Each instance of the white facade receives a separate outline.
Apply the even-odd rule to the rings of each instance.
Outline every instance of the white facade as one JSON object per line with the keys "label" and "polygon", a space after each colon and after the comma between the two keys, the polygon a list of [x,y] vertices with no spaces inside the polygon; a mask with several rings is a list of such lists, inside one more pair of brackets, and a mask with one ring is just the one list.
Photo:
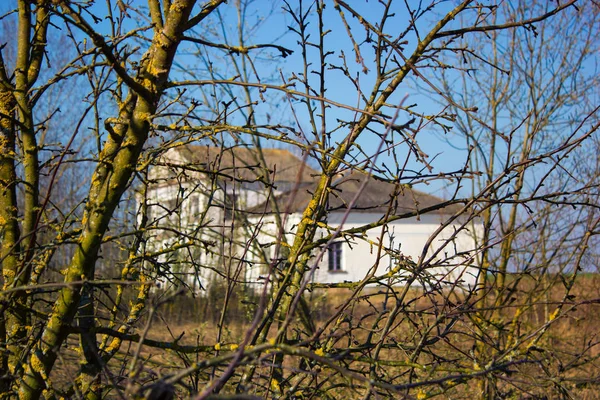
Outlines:
{"label": "white facade", "polygon": [[[253,180],[244,167],[224,168],[231,176],[223,180],[219,174],[205,174],[186,156],[174,150],[164,154],[162,165],[153,169],[149,175],[150,182],[145,200],[140,198],[148,207],[147,243],[150,250],[157,254],[158,269],[157,280],[166,285],[189,285],[199,293],[221,277],[260,289],[271,268],[280,267],[287,247],[279,243],[282,237],[277,228],[268,201],[281,197],[279,207],[285,210],[285,191],[295,186],[288,173],[267,190],[260,179]],[[314,238],[321,244],[311,252],[313,259],[306,277],[313,283],[331,284],[361,281],[368,277],[371,286],[378,282],[395,285],[456,285],[467,288],[475,285],[478,271],[476,259],[477,251],[473,224],[463,226],[458,222],[445,227],[441,232],[433,236],[449,216],[436,212],[405,219],[392,220],[381,226],[352,235],[344,235],[347,230],[355,230],[382,219],[381,207],[369,208],[369,201],[384,202],[389,183],[378,181],[359,196],[367,206],[362,209],[330,212]],[[311,182],[306,178],[318,174],[306,166],[303,187],[298,189],[295,210],[284,216],[287,243],[292,243]],[[352,178],[342,177],[336,200],[341,201],[340,194],[353,196],[352,187],[365,177]],[[421,196],[421,203],[437,204],[443,200],[414,191],[409,202],[402,205],[402,213],[414,206],[414,198]],[[287,158],[278,149],[278,163]],[[334,240],[327,240],[335,232]],[[429,249],[421,256],[426,245]]]}
{"label": "white facade", "polygon": [[[426,215],[415,218],[392,221],[386,224],[386,229],[378,227],[367,230],[358,235],[343,235],[345,231],[359,228],[379,220],[382,216],[377,213],[352,212],[347,215],[340,213],[330,213],[327,222],[329,229],[318,229],[315,240],[327,238],[342,225],[340,232],[335,238],[312,252],[313,260],[309,266],[311,270],[307,275],[311,282],[328,284],[356,282],[360,282],[367,278],[386,276],[380,281],[387,284],[400,285],[431,285],[435,284],[456,285],[465,288],[472,287],[476,284],[478,272],[475,243],[472,228],[467,230],[458,224],[449,225],[434,237],[434,233],[441,225],[442,217],[436,214]],[[256,240],[263,246],[275,248],[278,234],[273,218],[262,218],[262,233]],[[247,282],[264,282],[265,274],[269,266],[260,263],[257,259],[253,259],[253,266],[247,272]],[[295,213],[288,216],[286,223],[288,244],[294,241],[294,230],[300,220],[300,213]],[[423,250],[428,242],[430,243],[425,258],[421,260]],[[423,267],[416,272],[419,265]]]}

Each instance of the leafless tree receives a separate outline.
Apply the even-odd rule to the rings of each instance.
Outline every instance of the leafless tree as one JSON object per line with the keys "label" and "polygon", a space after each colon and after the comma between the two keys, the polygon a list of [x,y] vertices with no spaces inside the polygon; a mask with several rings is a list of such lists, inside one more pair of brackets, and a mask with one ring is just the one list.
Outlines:
{"label": "leafless tree", "polygon": [[[282,2],[165,0],[118,1],[15,0],[1,18],[15,33],[2,36],[0,66],[0,259],[3,271],[0,392],[7,397],[227,398],[234,394],[242,398],[392,398],[548,396],[583,397],[598,385],[598,340],[594,328],[599,293],[589,292],[596,277],[580,275],[597,261],[598,203],[597,146],[597,88],[598,6],[580,1],[527,3],[382,1],[356,4],[338,0]],[[361,276],[345,280],[339,271],[341,249],[366,249]],[[462,160],[448,168],[449,154],[430,157],[434,132],[444,137]],[[422,239],[413,239],[401,226],[429,226]],[[445,189],[447,200],[424,193],[426,186]],[[328,265],[335,280],[320,279]]]}

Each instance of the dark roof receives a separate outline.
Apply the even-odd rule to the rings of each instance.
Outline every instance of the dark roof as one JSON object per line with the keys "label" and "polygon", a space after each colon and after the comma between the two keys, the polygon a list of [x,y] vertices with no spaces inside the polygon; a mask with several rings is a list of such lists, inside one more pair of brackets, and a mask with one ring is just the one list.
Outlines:
{"label": "dark roof", "polygon": [[[413,189],[407,185],[399,185],[375,176],[368,177],[365,173],[353,172],[333,181],[332,187],[329,198],[328,211],[333,212],[346,212],[352,201],[356,198],[351,208],[353,212],[376,213],[384,214],[391,207],[391,215],[397,215],[424,209],[443,204],[445,200]],[[280,211],[297,212],[302,212],[310,201],[316,187],[316,179],[312,183],[299,185],[295,193],[291,192],[285,193],[276,198]],[[453,214],[461,210],[461,205],[454,204],[434,211],[443,214]],[[252,212],[272,212],[271,206],[263,204],[253,208]],[[363,183],[367,178],[366,186],[361,190]]]}
{"label": "dark roof", "polygon": [[[224,174],[229,175],[241,180],[255,180],[262,175],[257,149],[239,146],[222,148],[210,146],[186,145],[174,149],[188,162],[193,164],[202,165],[211,170],[217,170]],[[312,182],[317,172],[306,164],[304,160],[300,159],[287,150],[264,148],[262,153],[272,181],[277,182]]]}

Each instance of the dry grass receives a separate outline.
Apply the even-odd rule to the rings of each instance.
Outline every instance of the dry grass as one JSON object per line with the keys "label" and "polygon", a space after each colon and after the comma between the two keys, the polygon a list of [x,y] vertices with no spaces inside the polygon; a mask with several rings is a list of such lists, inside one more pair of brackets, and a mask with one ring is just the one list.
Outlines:
{"label": "dry grass", "polygon": [[[480,379],[467,377],[478,370],[472,359],[474,351],[508,361],[511,357],[527,359],[527,363],[513,365],[492,374],[497,398],[513,398],[546,399],[555,398],[600,399],[600,340],[598,327],[600,323],[600,276],[587,275],[578,280],[563,308],[564,313],[549,325],[550,316],[564,298],[564,288],[558,279],[547,294],[535,295],[536,281],[531,279],[520,282],[509,305],[500,309],[487,324],[488,332],[479,332],[475,325],[475,313],[468,311],[459,314],[461,295],[449,296],[447,292],[433,294],[412,288],[402,303],[402,308],[388,334],[380,336],[396,303],[392,294],[370,289],[351,301],[342,314],[339,307],[352,295],[349,290],[314,291],[306,296],[318,329],[332,316],[344,319],[340,325],[328,325],[318,340],[301,344],[303,348],[315,350],[330,343],[327,356],[351,375],[299,356],[289,356],[284,359],[283,372],[289,378],[283,391],[296,390],[314,398],[360,398],[368,388],[365,383],[351,377],[354,373],[395,384],[437,380],[452,375],[464,377],[407,390],[406,394],[458,399],[477,398],[481,395]],[[124,393],[132,385],[143,385],[173,374],[197,363],[223,353],[215,350],[187,354],[143,345],[138,353],[137,343],[123,344],[120,352],[106,367],[102,379],[107,385],[117,387]],[[214,304],[210,315],[198,311],[207,308],[204,298],[192,300],[182,298],[159,310],[149,326],[146,337],[153,340],[187,346],[206,345],[212,347],[217,343],[219,306]],[[221,332],[221,345],[240,343],[249,326],[249,311],[238,304],[232,306]],[[61,351],[59,365],[51,378],[56,386],[69,386],[78,369],[77,341],[75,335]],[[178,397],[185,398],[202,389],[208,380],[220,374],[227,364],[214,368],[205,368],[184,378],[177,387]],[[260,396],[279,397],[278,393],[270,387],[273,357],[263,355],[257,365],[254,393]],[[531,341],[545,326],[547,330],[530,350]],[[374,354],[377,343],[385,345],[374,362]],[[441,332],[454,316],[456,320],[448,332]],[[301,324],[295,324],[291,332],[301,332]],[[538,304],[525,304],[533,298],[538,298]],[[107,397],[118,398],[115,388]],[[131,366],[137,354],[137,369]],[[135,333],[144,334],[142,324]],[[409,367],[412,362],[425,368]],[[136,379],[129,379],[133,370]],[[432,344],[422,344],[430,339]]]}

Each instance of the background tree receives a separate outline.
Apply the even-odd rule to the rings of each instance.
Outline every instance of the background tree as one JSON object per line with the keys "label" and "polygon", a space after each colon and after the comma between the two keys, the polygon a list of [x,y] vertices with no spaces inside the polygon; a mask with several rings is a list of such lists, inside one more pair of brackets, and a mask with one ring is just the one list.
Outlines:
{"label": "background tree", "polygon": [[[589,270],[597,258],[597,160],[581,156],[598,139],[597,76],[585,69],[595,67],[599,11],[592,2],[502,5],[464,1],[456,4],[383,1],[350,5],[342,0],[274,3],[188,0],[127,2],[18,1],[1,17],[17,26],[0,53],[0,256],[3,271],[1,337],[1,393],[26,399],[41,397],[202,397],[238,395],[285,398],[586,395],[587,385],[597,385],[597,337],[580,327],[578,336],[556,342],[555,335],[584,320],[598,298],[577,298],[595,276],[580,282],[578,270]],[[394,187],[384,218],[362,227],[333,229],[328,225],[328,205],[339,195],[338,177],[354,170],[364,188],[372,174]],[[290,231],[285,211],[273,196],[276,171],[266,162],[264,147],[287,146],[315,167],[315,183],[298,224]],[[370,273],[360,282],[311,285],[310,278],[319,264],[316,261],[334,240],[365,241],[364,230],[382,229],[378,240],[370,243],[378,257]],[[389,223],[455,206],[413,261],[383,244]],[[261,186],[273,215],[275,228],[271,248],[259,239],[266,215],[250,215],[228,199],[226,185],[249,184]],[[183,304],[208,304],[205,296],[189,299],[198,291],[182,277],[191,274],[198,284],[225,288],[217,294],[216,323],[179,326],[166,317]],[[222,161],[230,147],[248,146],[243,177],[221,162],[173,161],[168,156],[186,144],[211,145]],[[392,204],[414,186],[447,184],[450,200],[401,214]],[[459,281],[441,285],[430,277],[440,267],[475,266],[479,269],[479,285],[462,288]],[[266,264],[269,283],[255,296],[244,291],[244,271],[249,262]],[[54,91],[74,104],[72,131],[58,122],[62,114],[47,111]],[[430,133],[444,131],[450,146],[464,146],[456,165],[445,153],[436,159]],[[467,231],[478,237],[476,247],[452,256],[459,235]],[[53,58],[57,31],[68,39],[74,56]],[[175,181],[173,202],[155,198],[153,190]],[[406,96],[410,78],[429,91],[437,107],[418,93]],[[200,192],[210,200],[197,210],[186,209],[186,201]],[[376,267],[385,254],[397,261],[383,275]],[[68,192],[75,170],[85,183]],[[172,282],[180,289],[163,291],[156,283]],[[231,218],[216,218],[215,209],[227,209]],[[9,49],[15,49],[14,63],[6,62]]]}
{"label": "background tree", "polygon": [[[581,158],[589,158],[585,151],[596,151],[592,142],[582,147],[579,143],[592,136],[598,125],[597,111],[598,81],[596,68],[598,8],[594,7],[586,11],[573,7],[557,16],[529,28],[530,34],[521,35],[518,31],[488,33],[492,43],[480,45],[468,37],[455,43],[453,49],[464,61],[460,72],[443,70],[431,78],[450,101],[450,110],[457,118],[453,131],[443,134],[448,142],[458,146],[457,136],[464,138],[465,148],[472,148],[468,166],[483,173],[472,181],[473,196],[485,199],[481,204],[484,230],[480,239],[485,245],[481,254],[482,266],[488,273],[480,275],[481,290],[494,289],[494,296],[481,298],[481,307],[487,310],[482,315],[482,333],[501,345],[490,353],[491,347],[483,344],[481,365],[502,353],[513,351],[518,341],[514,336],[516,325],[524,322],[520,316],[543,301],[550,303],[559,299],[559,293],[565,298],[575,299],[574,284],[580,272],[596,272],[594,265],[583,261],[598,244],[589,234],[597,229],[598,182],[593,161],[582,169]],[[534,3],[498,6],[489,17],[493,24],[500,18],[516,20],[529,18],[547,10],[548,3]],[[540,328],[550,319],[561,315],[562,305],[557,308],[544,305],[544,319],[533,321]],[[490,398],[501,395],[493,382],[485,381]],[[515,305],[515,295],[521,291],[527,293],[521,304]],[[474,104],[479,105],[476,115],[462,111]],[[506,166],[521,164],[509,172]],[[540,371],[542,381],[548,371]],[[537,344],[543,336],[534,335]]]}

